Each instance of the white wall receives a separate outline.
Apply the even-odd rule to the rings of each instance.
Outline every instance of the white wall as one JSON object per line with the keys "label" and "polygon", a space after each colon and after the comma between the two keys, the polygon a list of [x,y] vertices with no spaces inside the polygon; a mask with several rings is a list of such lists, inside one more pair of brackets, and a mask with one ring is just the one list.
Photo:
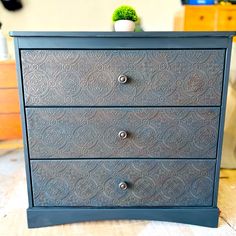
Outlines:
{"label": "white wall", "polygon": [[[181,7],[180,0],[66,0],[22,0],[24,7],[19,11],[13,12],[7,11],[0,3],[0,20],[3,24],[3,31],[6,36],[8,32],[14,30],[28,30],[35,31],[39,30],[76,31],[108,31],[112,30],[112,22],[111,17],[114,10],[117,7],[124,4],[133,6],[142,20],[142,24],[145,31],[170,31],[173,27],[173,18],[175,13]],[[8,37],[8,41],[10,56],[13,57],[13,46],[12,39]]]}
{"label": "white wall", "polygon": [[123,4],[130,5],[134,7],[143,21],[144,30],[162,30],[167,31],[172,30],[173,22],[173,16],[180,7],[180,0],[66,0],[22,0],[24,7],[22,10],[15,12],[6,11],[1,4],[0,9],[0,20],[4,25],[4,31],[6,32],[12,30],[67,30],[90,31],[107,31],[112,29],[111,16],[115,8]]}

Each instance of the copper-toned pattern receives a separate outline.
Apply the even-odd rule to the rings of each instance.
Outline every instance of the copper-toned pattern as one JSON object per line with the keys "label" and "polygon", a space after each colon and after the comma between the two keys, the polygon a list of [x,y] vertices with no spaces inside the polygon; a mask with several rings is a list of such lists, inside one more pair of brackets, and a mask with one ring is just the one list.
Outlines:
{"label": "copper-toned pattern", "polygon": [[[21,53],[23,76],[23,81],[26,105],[85,105],[89,106],[104,105],[135,105],[139,106],[154,105],[221,105],[221,91],[222,85],[225,50],[22,50]],[[127,76],[127,81],[124,85],[117,80],[122,75]]]}
{"label": "copper-toned pattern", "polygon": [[[212,201],[215,161],[211,160],[145,160],[75,160],[71,161],[61,160],[48,161],[31,161],[32,173],[32,181],[34,201],[34,206],[212,206]],[[127,188],[123,190],[120,186],[121,182],[127,184]],[[63,165],[63,172],[61,170]]]}
{"label": "copper-toned pattern", "polygon": [[[216,158],[216,151],[218,136],[219,108],[95,108],[27,108],[26,113],[28,130],[30,158],[72,158],[131,157],[136,158],[143,157],[166,158]],[[126,138],[119,137],[121,131],[125,132]]]}

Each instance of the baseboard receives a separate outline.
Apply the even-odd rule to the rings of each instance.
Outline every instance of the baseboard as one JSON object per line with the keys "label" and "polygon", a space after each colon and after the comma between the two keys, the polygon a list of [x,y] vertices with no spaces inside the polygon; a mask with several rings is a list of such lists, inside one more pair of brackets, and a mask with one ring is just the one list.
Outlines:
{"label": "baseboard", "polygon": [[120,220],[124,219],[133,220],[152,220],[173,222],[198,225],[209,227],[218,227],[218,220],[219,212],[218,208],[204,207],[193,207],[179,208],[175,207],[171,208],[83,208],[61,207],[32,207],[34,208],[27,208],[28,227],[33,228],[49,226],[70,223],[85,221],[108,220]]}

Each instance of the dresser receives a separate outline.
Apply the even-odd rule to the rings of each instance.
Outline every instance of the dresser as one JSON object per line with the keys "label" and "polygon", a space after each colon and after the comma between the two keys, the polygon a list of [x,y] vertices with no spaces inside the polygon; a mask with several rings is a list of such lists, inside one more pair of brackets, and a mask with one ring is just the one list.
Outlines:
{"label": "dresser", "polygon": [[29,228],[84,221],[98,220],[135,219],[156,220],[186,223],[212,227],[217,227],[219,211],[217,207],[217,199],[225,110],[232,39],[234,32],[154,32],[132,33],[97,32],[11,32],[15,43],[20,98],[28,192],[29,206],[27,210],[28,224]]}
{"label": "dresser", "polygon": [[20,139],[22,131],[21,132],[20,111],[19,100],[18,93],[16,75],[16,68],[15,61],[7,60],[3,61],[0,61],[0,141],[5,140],[16,139]]}
{"label": "dresser", "polygon": [[[224,5],[217,4],[213,5],[185,5],[175,14],[174,23],[174,30],[179,31],[231,31],[236,30],[236,5]],[[235,37],[234,43],[236,39]]]}

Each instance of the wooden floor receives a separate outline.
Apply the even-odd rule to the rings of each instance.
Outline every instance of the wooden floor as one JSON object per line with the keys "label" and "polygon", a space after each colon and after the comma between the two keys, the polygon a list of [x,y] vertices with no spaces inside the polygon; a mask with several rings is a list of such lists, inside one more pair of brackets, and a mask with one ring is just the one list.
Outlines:
{"label": "wooden floor", "polygon": [[9,140],[7,141],[0,141],[0,156],[2,156],[8,153],[10,153],[16,150],[24,148],[23,147],[23,145],[22,140]]}
{"label": "wooden floor", "polygon": [[[35,229],[27,229],[25,208],[27,207],[26,183],[24,169],[23,153],[22,149],[18,149],[21,145],[16,142],[15,145],[15,150],[8,150],[5,154],[0,156],[0,236],[55,236],[76,236],[122,236],[153,236],[157,235],[163,236],[167,235],[182,236],[212,236],[216,235],[227,236],[236,235],[236,170],[222,170],[221,172],[219,196],[219,207],[221,211],[219,228],[216,229],[196,226],[173,223],[153,221],[111,221],[89,222],[72,224],[57,226]],[[4,149],[0,142],[0,150],[3,149],[6,151],[8,146],[6,144]]]}

